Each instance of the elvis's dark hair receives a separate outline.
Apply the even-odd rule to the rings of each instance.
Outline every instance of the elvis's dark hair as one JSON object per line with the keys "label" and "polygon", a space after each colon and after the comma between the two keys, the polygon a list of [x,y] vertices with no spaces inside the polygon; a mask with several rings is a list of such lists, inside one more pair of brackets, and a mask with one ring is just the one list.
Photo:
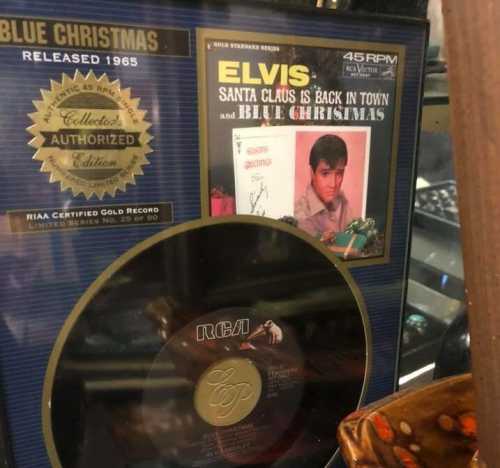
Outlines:
{"label": "elvis's dark hair", "polygon": [[348,160],[347,147],[345,141],[337,135],[327,134],[318,138],[312,147],[310,152],[309,163],[313,171],[315,171],[320,161],[324,160],[333,170],[339,161],[343,161],[346,165]]}

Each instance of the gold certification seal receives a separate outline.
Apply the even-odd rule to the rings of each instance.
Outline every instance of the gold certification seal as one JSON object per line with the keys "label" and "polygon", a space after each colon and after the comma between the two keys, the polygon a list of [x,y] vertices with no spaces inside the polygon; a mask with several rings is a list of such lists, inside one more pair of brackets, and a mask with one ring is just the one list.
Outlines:
{"label": "gold certification seal", "polygon": [[29,144],[38,150],[32,158],[42,162],[41,171],[50,173],[50,182],[60,182],[62,190],[70,189],[75,197],[81,193],[88,199],[94,194],[101,200],[106,193],[114,197],[117,190],[125,191],[127,184],[135,184],[135,176],[143,174],[141,166],[149,164],[146,155],[153,151],[148,144],[152,138],[147,131],[151,124],[144,120],[146,112],[139,109],[139,98],[132,99],[130,88],[122,89],[118,80],[110,81],[105,73],[98,77],[91,71],[85,76],[77,70],[73,78],[63,73],[61,83],[51,80],[51,90],[41,90],[42,100],[33,102],[37,111],[29,115],[34,124],[27,129],[34,137]]}

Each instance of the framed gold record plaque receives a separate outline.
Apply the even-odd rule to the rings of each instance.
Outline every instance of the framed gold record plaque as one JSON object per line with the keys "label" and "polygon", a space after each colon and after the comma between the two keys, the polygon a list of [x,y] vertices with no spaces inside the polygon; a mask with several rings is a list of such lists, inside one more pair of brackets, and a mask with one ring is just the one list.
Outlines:
{"label": "framed gold record plaque", "polygon": [[343,467],[336,443],[337,424],[348,412],[394,391],[401,315],[405,292],[408,239],[427,23],[411,19],[347,15],[319,9],[284,8],[266,2],[93,0],[39,1],[2,0],[0,7],[0,108],[2,151],[0,158],[0,375],[7,467],[12,468],[247,468]]}

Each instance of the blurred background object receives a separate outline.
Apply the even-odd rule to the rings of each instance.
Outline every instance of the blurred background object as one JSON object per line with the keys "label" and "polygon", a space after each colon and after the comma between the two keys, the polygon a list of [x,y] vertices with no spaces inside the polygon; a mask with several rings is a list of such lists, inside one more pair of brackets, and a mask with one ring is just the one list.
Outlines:
{"label": "blurred background object", "polygon": [[[429,0],[267,0],[268,2],[275,3],[285,6],[306,6],[364,13],[371,13],[391,15],[417,17],[425,18],[427,13],[427,8]],[[434,1],[430,0],[430,3]]]}
{"label": "blurred background object", "polygon": [[428,0],[337,0],[336,5],[337,9],[344,10],[363,12],[409,16],[426,18]]}
{"label": "blurred background object", "polygon": [[404,388],[427,384],[433,379],[456,374],[470,370],[470,341],[465,300],[463,263],[460,236],[460,227],[450,128],[450,111],[448,91],[448,79],[443,38],[443,20],[441,10],[441,0],[430,0],[428,6],[428,17],[431,23],[422,116],[411,250],[408,279],[408,289],[401,341],[399,387]]}

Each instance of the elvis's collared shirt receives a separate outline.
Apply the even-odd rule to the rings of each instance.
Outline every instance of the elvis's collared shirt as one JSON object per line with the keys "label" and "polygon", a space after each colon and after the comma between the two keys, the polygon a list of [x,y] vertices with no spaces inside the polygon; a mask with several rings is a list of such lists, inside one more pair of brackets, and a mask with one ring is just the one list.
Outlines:
{"label": "elvis's collared shirt", "polygon": [[308,185],[305,192],[295,203],[295,211],[294,215],[298,222],[299,227],[315,237],[320,238],[326,233],[337,232],[343,231],[352,219],[348,201],[343,192],[340,193],[331,204],[325,205],[319,198],[311,185]]}

